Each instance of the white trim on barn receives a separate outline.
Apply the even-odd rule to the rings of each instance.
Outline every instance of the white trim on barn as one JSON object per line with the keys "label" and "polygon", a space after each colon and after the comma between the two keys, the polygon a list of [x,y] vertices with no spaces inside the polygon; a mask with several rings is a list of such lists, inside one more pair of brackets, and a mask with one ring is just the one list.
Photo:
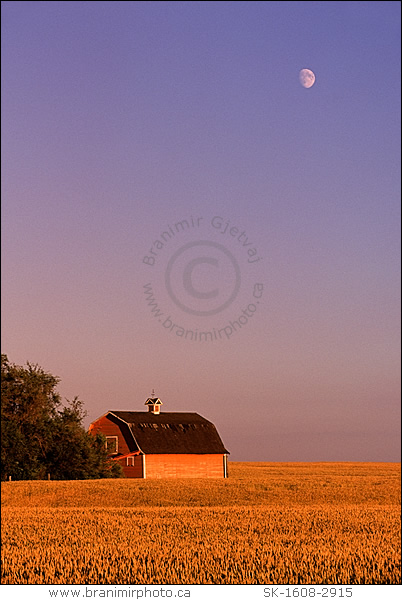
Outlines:
{"label": "white trim on barn", "polygon": [[114,436],[105,436],[106,438],[105,442],[106,450],[109,450],[108,445],[109,440],[114,440],[115,446],[114,444],[115,449],[112,453],[111,451],[110,454],[118,454],[118,447],[119,441],[118,436]]}

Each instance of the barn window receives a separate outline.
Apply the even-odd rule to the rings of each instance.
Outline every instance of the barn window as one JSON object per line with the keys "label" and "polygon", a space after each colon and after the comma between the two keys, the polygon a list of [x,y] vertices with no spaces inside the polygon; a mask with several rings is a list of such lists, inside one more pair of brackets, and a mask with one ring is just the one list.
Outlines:
{"label": "barn window", "polygon": [[126,457],[126,466],[134,466],[135,462],[135,457],[133,456],[128,456],[130,457]]}
{"label": "barn window", "polygon": [[106,449],[109,455],[110,454],[117,454],[118,450],[118,437],[116,436],[106,436]]}

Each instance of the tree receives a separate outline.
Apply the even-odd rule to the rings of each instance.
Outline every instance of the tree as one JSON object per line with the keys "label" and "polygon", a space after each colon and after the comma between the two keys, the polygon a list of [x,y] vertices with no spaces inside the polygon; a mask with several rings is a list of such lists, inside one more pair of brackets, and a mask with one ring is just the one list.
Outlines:
{"label": "tree", "polygon": [[27,363],[26,368],[12,364],[8,360],[7,356],[2,354],[1,359],[1,419],[2,433],[1,456],[2,477],[6,474],[18,479],[30,479],[43,478],[46,474],[46,457],[51,444],[51,423],[57,413],[57,408],[60,404],[60,397],[55,388],[59,382],[58,378],[46,373],[40,366]]}
{"label": "tree", "polygon": [[60,379],[48,373],[38,366],[28,363],[26,367],[18,366],[10,363],[7,356],[2,354],[1,359],[1,428],[2,432],[1,451],[1,479],[10,476],[14,479],[41,479],[46,477],[49,472],[54,479],[77,479],[111,477],[121,476],[121,467],[107,457],[104,439],[100,436],[93,436],[87,433],[82,422],[85,415],[82,402],[77,397],[72,401],[67,401],[67,406],[62,406],[61,399],[56,389]]}
{"label": "tree", "polygon": [[59,479],[80,479],[114,477],[122,476],[121,466],[108,458],[104,436],[99,435],[95,436],[86,432],[81,424],[86,415],[81,401],[76,396],[73,401],[68,401],[68,406],[59,411],[53,422],[53,431],[51,451],[48,458],[49,469],[53,477]]}

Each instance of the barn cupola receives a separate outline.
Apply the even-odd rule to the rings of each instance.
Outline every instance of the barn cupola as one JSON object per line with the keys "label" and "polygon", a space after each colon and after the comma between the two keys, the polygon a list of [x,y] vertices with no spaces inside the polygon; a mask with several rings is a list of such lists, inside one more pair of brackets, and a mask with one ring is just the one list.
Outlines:
{"label": "barn cupola", "polygon": [[154,395],[154,390],[152,390],[152,396],[146,400],[145,405],[149,406],[148,407],[148,412],[150,412],[154,414],[160,414],[160,407],[162,404],[161,400],[159,398],[155,398]]}

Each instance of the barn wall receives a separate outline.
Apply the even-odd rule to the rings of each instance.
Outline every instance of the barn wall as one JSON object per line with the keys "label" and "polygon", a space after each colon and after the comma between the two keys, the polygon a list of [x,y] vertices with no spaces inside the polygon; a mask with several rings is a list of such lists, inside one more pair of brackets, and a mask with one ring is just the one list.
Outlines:
{"label": "barn wall", "polygon": [[206,478],[224,478],[223,458],[223,454],[207,454],[203,455],[189,454],[151,454],[145,456],[145,477],[150,479],[157,478],[195,478],[199,477]]}
{"label": "barn wall", "polygon": [[120,430],[119,426],[112,422],[105,416],[103,416],[97,420],[92,423],[89,428],[89,433],[95,434],[100,433],[106,436],[118,436],[118,454],[126,454],[130,452],[130,450]]}
{"label": "barn wall", "polygon": [[[123,471],[124,477],[129,478],[143,478],[143,455],[136,455],[133,457],[134,461],[129,457],[128,462],[131,464],[127,465],[127,458],[115,459],[122,467]],[[135,464],[132,466],[132,462]]]}

